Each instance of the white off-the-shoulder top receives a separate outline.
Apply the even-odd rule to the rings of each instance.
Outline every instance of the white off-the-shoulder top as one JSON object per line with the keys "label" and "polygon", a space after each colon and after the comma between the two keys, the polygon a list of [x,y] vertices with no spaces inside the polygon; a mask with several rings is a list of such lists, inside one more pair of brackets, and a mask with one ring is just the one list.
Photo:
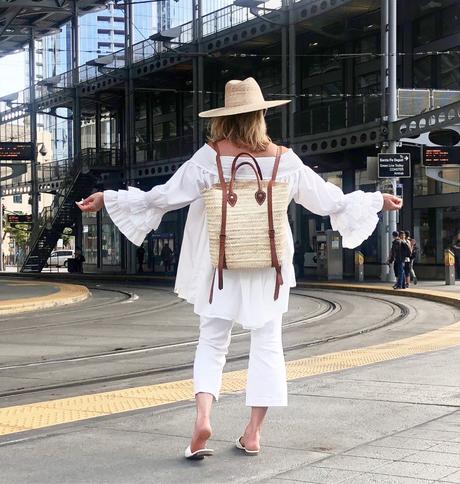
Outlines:
{"label": "white off-the-shoulder top", "polygon": [[[218,182],[215,150],[206,143],[186,162],[175,173],[165,184],[156,186],[146,193],[135,187],[117,191],[109,190],[104,191],[105,206],[112,220],[123,234],[134,244],[141,245],[146,235],[157,228],[166,212],[190,205],[181,250],[174,290],[179,296],[194,305],[194,313],[205,316],[231,319],[249,329],[258,328],[288,310],[289,289],[297,284],[292,262],[294,250],[292,233],[289,227],[285,254],[281,255],[283,281],[278,300],[273,299],[275,277],[273,268],[246,270],[224,270],[224,288],[220,291],[215,280],[213,303],[209,304],[209,293],[214,269],[211,264],[205,206],[201,194],[202,190]],[[380,192],[368,193],[357,191],[345,195],[340,188],[326,181],[304,164],[291,149],[281,155],[277,180],[287,182],[290,188],[290,198],[317,215],[330,216],[332,228],[341,232],[344,248],[353,248],[359,245],[372,234],[378,221],[378,212],[383,208],[383,198]],[[258,157],[264,179],[270,179],[275,157]],[[221,156],[225,178],[229,178],[232,156]],[[238,172],[238,179],[245,178],[252,179],[254,175],[250,167],[244,166]]]}

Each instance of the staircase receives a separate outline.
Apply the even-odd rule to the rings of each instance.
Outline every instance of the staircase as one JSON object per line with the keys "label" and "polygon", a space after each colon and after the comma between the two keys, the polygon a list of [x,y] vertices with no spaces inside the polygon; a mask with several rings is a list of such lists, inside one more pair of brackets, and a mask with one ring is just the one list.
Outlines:
{"label": "staircase", "polygon": [[40,272],[44,268],[51,253],[55,247],[65,228],[74,226],[75,222],[82,215],[79,209],[74,202],[86,197],[90,194],[95,182],[95,177],[88,173],[82,171],[82,159],[73,162],[58,190],[52,205],[43,209],[40,215],[39,220],[31,232],[29,239],[29,251],[21,268],[21,272],[28,273],[35,273]]}
{"label": "staircase", "polygon": [[64,174],[52,205],[43,209],[38,220],[29,237],[29,250],[21,268],[21,272],[38,273],[43,269],[52,251],[61,237],[65,228],[75,226],[75,222],[81,217],[81,212],[74,202],[90,195],[97,180],[95,174],[103,172],[118,171],[120,161],[118,149],[97,150],[92,148],[83,149],[80,156],[64,166],[60,165],[52,171],[60,177]]}

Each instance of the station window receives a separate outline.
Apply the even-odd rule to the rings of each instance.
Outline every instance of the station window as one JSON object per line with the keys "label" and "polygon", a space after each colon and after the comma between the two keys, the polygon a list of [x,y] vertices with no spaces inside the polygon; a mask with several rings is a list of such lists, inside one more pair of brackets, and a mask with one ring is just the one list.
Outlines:
{"label": "station window", "polygon": [[413,82],[415,88],[428,88],[433,87],[433,81],[434,81],[432,73],[433,71],[433,56],[428,56],[418,59],[416,59],[413,64]]}
{"label": "station window", "polygon": [[414,236],[418,243],[419,247],[419,258],[418,262],[425,264],[443,264],[443,250],[451,247],[460,226],[460,207],[446,207],[434,208],[431,207],[414,210]]}
{"label": "station window", "polygon": [[120,253],[120,234],[117,227],[112,223],[104,208],[102,220],[102,239],[101,243],[102,257],[102,263],[104,266],[111,265],[120,265],[121,260]]}
{"label": "station window", "polygon": [[442,32],[443,36],[453,35],[454,34],[458,34],[459,30],[460,18],[460,6],[457,2],[457,4],[451,6],[447,8],[442,11]]}
{"label": "station window", "polygon": [[[450,54],[445,54],[438,57],[440,67],[439,72],[439,89],[446,89],[455,90],[459,89],[460,83],[460,54],[456,53],[452,53]],[[460,48],[455,49],[460,51]]]}
{"label": "station window", "polygon": [[[380,39],[378,34],[372,34],[374,35],[367,36],[360,39],[355,43],[355,52],[358,53],[375,53],[375,54],[380,52]],[[371,56],[367,55],[356,58],[355,62],[358,64],[361,63],[368,62]]]}
{"label": "station window", "polygon": [[431,14],[418,19],[414,23],[414,45],[417,46],[427,44],[439,38],[437,26],[438,22],[437,23],[438,16]]}

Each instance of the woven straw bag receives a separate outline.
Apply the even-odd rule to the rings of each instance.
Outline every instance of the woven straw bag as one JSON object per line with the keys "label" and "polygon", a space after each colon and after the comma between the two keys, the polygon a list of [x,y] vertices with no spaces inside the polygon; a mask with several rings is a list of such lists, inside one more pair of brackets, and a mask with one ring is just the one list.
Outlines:
{"label": "woven straw bag", "polygon": [[[217,154],[216,159],[220,182],[201,192],[206,206],[211,261],[219,275],[219,289],[223,289],[223,269],[256,269],[268,267],[274,267],[276,271],[276,279],[274,299],[278,299],[279,287],[282,283],[281,268],[277,254],[283,254],[286,242],[286,216],[289,192],[288,183],[276,182],[281,149],[278,148],[271,179],[263,182],[260,168],[255,158],[247,153],[241,153],[234,158],[232,165],[230,182],[224,180],[218,145],[214,144]],[[255,175],[255,181],[235,181],[238,168],[245,165],[251,167]],[[241,156],[251,157],[254,164],[247,161],[237,162]],[[215,275],[214,271],[210,297],[211,303]]]}

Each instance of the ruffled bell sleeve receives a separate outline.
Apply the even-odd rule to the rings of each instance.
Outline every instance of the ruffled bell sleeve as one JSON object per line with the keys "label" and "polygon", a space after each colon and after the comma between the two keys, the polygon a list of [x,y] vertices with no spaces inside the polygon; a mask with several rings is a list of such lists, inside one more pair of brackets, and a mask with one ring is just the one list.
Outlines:
{"label": "ruffled bell sleeve", "polygon": [[344,248],[354,248],[358,246],[372,234],[379,220],[378,213],[383,207],[383,195],[379,192],[367,193],[359,190],[345,195],[340,188],[331,183],[327,182],[307,166],[303,165],[297,172],[297,179],[293,186],[293,197],[295,201],[314,213],[323,216],[330,216],[332,229],[339,231],[342,237],[342,244]]}
{"label": "ruffled bell sleeve", "polygon": [[120,231],[135,245],[141,245],[147,234],[152,230],[157,229],[164,214],[169,211],[179,209],[188,205],[200,196],[201,189],[205,186],[202,174],[202,169],[191,160],[184,163],[165,184],[156,186],[149,191],[145,192],[135,187],[128,186],[128,190],[104,190],[104,203],[109,215]]}

